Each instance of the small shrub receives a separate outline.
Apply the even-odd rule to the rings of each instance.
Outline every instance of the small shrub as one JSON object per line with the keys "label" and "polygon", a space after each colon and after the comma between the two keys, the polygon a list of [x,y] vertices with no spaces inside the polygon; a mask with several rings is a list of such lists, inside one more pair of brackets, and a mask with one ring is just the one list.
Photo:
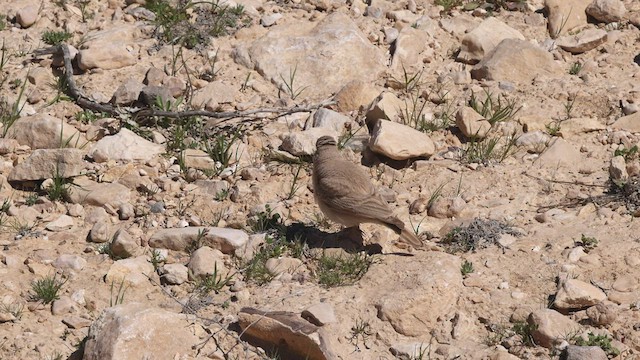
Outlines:
{"label": "small shrub", "polygon": [[569,72],[570,75],[575,75],[579,74],[582,68],[582,64],[579,62],[574,62],[571,66]]}
{"label": "small shrub", "polygon": [[247,281],[252,281],[260,285],[270,282],[274,277],[274,275],[270,273],[266,267],[266,262],[271,258],[278,257],[286,253],[287,249],[285,237],[274,238],[268,235],[267,235],[265,243],[260,247],[253,257],[244,267],[244,275]]}
{"label": "small shrub", "polygon": [[366,348],[367,346],[366,342],[370,336],[372,336],[374,333],[369,322],[362,319],[357,319],[354,325],[351,329],[351,335],[349,339],[350,343],[357,347],[361,341]]}
{"label": "small shrub", "polygon": [[638,157],[638,153],[639,149],[637,145],[635,145],[630,148],[615,149],[614,156],[623,156],[625,159],[625,161],[629,161]]}
{"label": "small shrub", "polygon": [[501,234],[509,234],[520,237],[520,233],[507,224],[496,220],[487,220],[476,218],[467,227],[457,227],[447,234],[440,243],[450,252],[465,252],[474,251],[478,249],[486,248],[493,244],[498,244]]}
{"label": "small shrub", "polygon": [[466,260],[465,260],[461,266],[461,273],[464,277],[465,276],[474,272],[473,263]]}
{"label": "small shrub", "polygon": [[586,340],[581,337],[576,337],[575,344],[579,346],[597,346],[601,348],[608,356],[616,356],[620,355],[620,350],[613,346],[612,346],[610,337],[606,335],[596,335],[590,332],[588,334],[588,339]]}
{"label": "small shrub", "polygon": [[492,126],[497,123],[511,120],[521,108],[516,107],[515,101],[506,99],[499,95],[494,99],[493,95],[487,90],[485,90],[485,99],[482,101],[472,92],[469,102],[469,106],[473,108],[476,112],[484,117]]}
{"label": "small shrub", "polygon": [[203,295],[207,294],[213,291],[217,293],[230,283],[233,278],[234,274],[228,274],[224,276],[218,273],[217,262],[214,265],[214,272],[198,280],[195,284],[195,290],[199,293]]}
{"label": "small shrub", "polygon": [[526,322],[516,322],[512,327],[512,331],[517,335],[519,335],[524,345],[531,347],[535,346],[535,342],[532,333],[537,329],[537,325],[533,324],[530,324]]}
{"label": "small shrub", "polygon": [[47,276],[31,283],[32,293],[30,298],[34,301],[41,301],[45,304],[49,304],[58,299],[59,299],[59,292],[62,287],[66,282],[66,280],[58,279],[56,274],[53,276]]}
{"label": "small shrub", "polygon": [[583,247],[585,252],[587,252],[587,253],[596,248],[598,244],[598,240],[594,237],[588,237],[583,234],[582,233],[580,241],[577,242],[578,245]]}
{"label": "small shrub", "polygon": [[159,267],[164,263],[166,259],[164,257],[158,249],[152,249],[150,255],[150,257],[148,261],[153,265],[154,269],[154,271],[158,271]]}
{"label": "small shrub", "polygon": [[327,287],[332,287],[353,284],[364,276],[373,262],[373,257],[363,253],[351,254],[345,256],[331,256],[323,254],[318,260],[316,272],[318,283]]}
{"label": "small shrub", "polygon": [[223,170],[229,166],[234,157],[238,155],[235,151],[238,148],[234,146],[239,139],[241,135],[240,129],[234,131],[229,135],[225,133],[220,133],[214,136],[213,140],[205,142],[205,150],[212,160],[216,161],[217,175],[220,174]]}
{"label": "small shrub", "polygon": [[285,229],[282,218],[281,218],[280,214],[273,212],[269,205],[265,205],[265,211],[259,213],[254,219],[251,219],[247,222],[252,233],[269,233],[274,234],[278,237],[284,235]]}
{"label": "small shrub", "polygon": [[49,45],[55,46],[60,44],[70,39],[73,35],[65,31],[45,31],[41,36],[42,41]]}
{"label": "small shrub", "polygon": [[460,6],[463,4],[463,0],[434,0],[434,4],[438,6],[442,6],[444,8],[444,12],[446,13],[450,12],[453,8]]}

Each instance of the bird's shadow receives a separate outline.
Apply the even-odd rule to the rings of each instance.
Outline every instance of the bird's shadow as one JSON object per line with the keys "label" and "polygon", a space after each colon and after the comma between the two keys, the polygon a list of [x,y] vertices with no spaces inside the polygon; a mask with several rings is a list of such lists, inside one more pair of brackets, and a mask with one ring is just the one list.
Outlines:
{"label": "bird's shadow", "polygon": [[[305,244],[311,249],[341,249],[348,253],[365,252],[370,255],[377,254],[382,254],[382,246],[376,243],[370,244],[364,244],[364,240],[362,234],[358,228],[347,228],[334,233],[323,231],[313,226],[301,223],[294,223],[286,227],[286,237],[288,241],[299,241]],[[413,254],[400,252],[388,253],[389,254],[404,256],[413,256]]]}

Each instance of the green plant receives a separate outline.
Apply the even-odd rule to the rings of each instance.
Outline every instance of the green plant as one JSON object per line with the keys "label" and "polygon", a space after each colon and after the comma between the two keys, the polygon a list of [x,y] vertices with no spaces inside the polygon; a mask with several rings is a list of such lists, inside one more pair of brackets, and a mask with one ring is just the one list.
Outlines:
{"label": "green plant", "polygon": [[4,213],[6,214],[9,210],[12,204],[11,199],[9,198],[5,198],[7,199],[4,199],[1,206],[0,207],[0,212]]}
{"label": "green plant", "polygon": [[231,164],[231,160],[238,156],[237,151],[237,147],[234,146],[236,142],[240,139],[241,133],[241,129],[237,129],[230,134],[220,133],[216,134],[212,141],[207,141],[205,144],[205,150],[208,154],[216,163],[217,171],[217,175],[221,173],[226,168]]}
{"label": "green plant", "polygon": [[158,271],[160,265],[164,263],[166,259],[158,249],[152,249],[150,253],[150,258],[148,261],[153,265],[154,269],[154,271]]}
{"label": "green plant", "polygon": [[473,263],[466,260],[462,263],[461,268],[461,273],[464,277],[465,276],[474,272]]}
{"label": "green plant", "polygon": [[189,254],[191,254],[201,247],[205,245],[206,236],[208,233],[208,229],[204,228],[205,229],[199,229],[196,237],[194,240],[186,249]]}
{"label": "green plant", "polygon": [[2,14],[0,14],[0,31],[2,31],[6,29],[6,15]]}
{"label": "green plant", "polygon": [[632,159],[637,158],[639,153],[639,149],[637,145],[635,145],[628,149],[626,148],[619,149],[615,149],[614,156],[623,156],[625,159],[625,161],[628,161]]}
{"label": "green plant", "polygon": [[114,306],[121,305],[124,303],[124,298],[126,291],[128,288],[128,282],[125,286],[125,282],[124,278],[121,280],[114,297],[114,287],[115,283],[112,281],[110,285],[110,307]]}
{"label": "green plant", "polygon": [[494,99],[492,93],[485,89],[485,97],[483,101],[476,97],[474,92],[472,92],[469,102],[469,106],[473,108],[476,112],[485,118],[492,126],[497,123],[511,120],[521,108],[516,106],[515,100],[504,99],[500,94]]}
{"label": "green plant", "polygon": [[569,119],[573,116],[571,114],[574,106],[575,104],[576,98],[574,97],[570,97],[572,98],[568,98],[566,103],[564,104],[565,116],[565,120]]}
{"label": "green plant", "polygon": [[298,182],[303,165],[299,163],[296,170],[294,174],[293,172],[293,179],[287,195],[286,200],[291,200],[302,186],[302,185],[298,183]]}
{"label": "green plant", "polygon": [[316,272],[318,283],[327,287],[332,287],[353,284],[364,276],[374,261],[373,257],[364,253],[351,254],[344,256],[333,256],[323,253],[318,260]]}
{"label": "green plant", "polygon": [[562,121],[555,120],[545,125],[548,134],[552,136],[557,136],[560,134]]}
{"label": "green plant", "polygon": [[229,187],[224,189],[220,190],[214,197],[215,200],[218,201],[223,201],[227,199],[229,195],[230,191]]}
{"label": "green plant", "polygon": [[427,209],[431,208],[437,201],[439,199],[442,197],[442,192],[446,183],[443,183],[436,187],[436,188],[431,194],[427,203]]}
{"label": "green plant", "polygon": [[66,77],[62,75],[57,77],[56,78],[55,82],[49,84],[49,86],[57,92],[53,99],[48,102],[47,105],[51,105],[61,101],[70,101],[71,99],[67,94],[69,91],[69,85]]}
{"label": "green plant", "polygon": [[205,295],[213,291],[217,293],[230,283],[233,278],[234,274],[229,273],[224,276],[218,273],[217,262],[214,262],[214,269],[213,273],[206,276],[196,281],[195,285],[195,289],[199,294]]}
{"label": "green plant", "polygon": [[286,252],[287,248],[284,237],[275,238],[267,235],[265,242],[260,247],[251,260],[245,264],[243,272],[247,281],[252,281],[260,285],[266,284],[272,280],[274,276],[266,267],[266,262],[271,258],[278,257],[282,255]]}
{"label": "green plant", "polygon": [[88,9],[88,5],[90,4],[91,0],[76,0],[76,4],[77,4],[81,12],[82,16],[82,22],[86,23],[88,19],[91,19],[94,15],[93,11],[90,13]]}
{"label": "green plant", "polygon": [[231,7],[223,4],[220,0],[200,1],[180,0],[176,3],[168,0],[147,0],[145,7],[156,14],[154,22],[156,36],[160,41],[171,44],[179,44],[188,48],[193,48],[199,45],[204,45],[208,44],[210,36],[216,37],[232,33],[240,26],[239,21],[244,17],[244,8],[241,4]]}
{"label": "green plant", "polygon": [[16,320],[20,320],[22,316],[24,308],[24,304],[15,302],[13,303],[0,303],[0,312],[11,314]]}
{"label": "green plant", "polygon": [[62,287],[66,282],[66,279],[62,280],[57,278],[57,273],[52,276],[47,276],[41,279],[31,282],[31,289],[32,290],[31,297],[32,301],[41,301],[44,305],[49,304],[58,299],[59,299],[59,292]]}
{"label": "green plant", "polygon": [[296,100],[297,97],[301,95],[301,94],[308,86],[301,87],[295,86],[295,82],[298,65],[297,62],[293,69],[289,69],[289,75],[286,80],[281,73],[280,76],[283,83],[285,93],[292,99],[290,100]]}
{"label": "green plant", "polygon": [[[26,103],[23,99],[28,81],[23,81],[17,98],[13,104],[10,104],[3,98],[0,99],[0,121],[2,124],[2,138],[6,138],[10,129],[16,121],[20,118],[20,114]],[[0,72],[4,66],[1,62],[5,61],[4,57],[6,51],[2,50],[2,59],[0,59]],[[4,50],[4,42],[3,44],[3,48]]]}
{"label": "green plant", "polygon": [[620,350],[615,347],[611,344],[611,338],[606,335],[596,335],[589,331],[587,340],[581,337],[575,337],[575,344],[579,346],[597,346],[601,348],[608,356],[616,356],[620,355]]}
{"label": "green plant", "polygon": [[487,138],[482,140],[474,137],[470,138],[466,145],[463,149],[461,155],[461,161],[467,163],[471,163],[488,164],[493,162],[500,163],[504,161],[508,157],[513,154],[516,148],[516,142],[518,138],[515,133],[506,137],[503,145],[501,142],[502,138],[496,137]]}
{"label": "green plant", "polygon": [[28,206],[32,206],[36,204],[39,197],[40,196],[36,193],[30,193],[25,199],[25,204]]}
{"label": "green plant", "polygon": [[450,12],[454,7],[462,6],[463,2],[462,0],[434,0],[434,4],[438,6],[442,6],[444,8],[444,12],[446,13]]}
{"label": "green plant", "polygon": [[41,37],[42,41],[49,45],[55,46],[60,44],[70,39],[73,35],[65,31],[45,31]]}
{"label": "green plant", "polygon": [[56,165],[55,173],[53,175],[51,184],[46,189],[47,195],[50,200],[53,201],[61,200],[70,193],[70,185],[68,181],[61,174],[59,170],[59,166]]}
{"label": "green plant", "polygon": [[574,62],[571,66],[569,70],[569,74],[572,75],[576,75],[580,72],[582,68],[582,64],[579,62]]}
{"label": "green plant", "polygon": [[357,347],[361,341],[366,348],[367,346],[366,342],[369,337],[373,335],[374,333],[369,322],[362,319],[357,319],[355,323],[351,328],[351,335],[349,339],[350,343]]}
{"label": "green plant", "polygon": [[594,237],[588,237],[583,234],[582,233],[580,241],[577,242],[578,245],[583,247],[585,252],[589,252],[594,249],[598,246],[598,240]]}
{"label": "green plant", "polygon": [[274,213],[268,203],[265,207],[265,210],[257,214],[255,218],[249,220],[248,223],[251,232],[256,233],[275,233],[278,237],[284,233],[285,227],[281,217],[279,213]]}
{"label": "green plant", "polygon": [[530,324],[526,322],[515,322],[511,329],[516,335],[520,336],[522,343],[526,346],[532,347],[536,345],[533,337],[533,332],[538,329],[536,324]]}
{"label": "green plant", "polygon": [[104,113],[97,113],[91,110],[87,110],[85,109],[75,114],[75,119],[79,122],[86,124],[89,124],[95,122],[96,120],[108,117],[108,114]]}

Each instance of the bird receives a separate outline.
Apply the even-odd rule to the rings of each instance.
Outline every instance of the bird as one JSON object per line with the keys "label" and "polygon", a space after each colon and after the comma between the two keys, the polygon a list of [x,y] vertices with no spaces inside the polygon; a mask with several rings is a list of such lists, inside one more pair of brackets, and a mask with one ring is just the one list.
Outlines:
{"label": "bird", "polygon": [[400,235],[401,240],[415,248],[422,248],[424,244],[412,230],[407,228],[403,222],[393,214],[392,208],[377,190],[364,170],[357,165],[346,160],[341,154],[333,137],[329,136],[321,136],[316,143],[316,151],[313,158],[313,168],[312,179],[314,195],[316,201],[321,210],[327,218],[346,227],[357,227],[362,223],[372,223],[385,226]]}

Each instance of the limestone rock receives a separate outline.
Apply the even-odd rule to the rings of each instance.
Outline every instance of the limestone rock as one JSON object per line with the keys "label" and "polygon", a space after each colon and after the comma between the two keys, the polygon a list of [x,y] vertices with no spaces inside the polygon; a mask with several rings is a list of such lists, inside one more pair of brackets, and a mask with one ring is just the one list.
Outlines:
{"label": "limestone rock", "polygon": [[349,123],[350,119],[346,116],[332,110],[324,108],[320,108],[314,113],[313,118],[313,127],[328,128],[334,130],[339,134],[345,130],[345,124]]}
{"label": "limestone rock", "polygon": [[66,230],[70,229],[74,226],[74,222],[73,218],[67,215],[61,215],[53,221],[49,223],[45,226],[46,229],[50,231],[57,232]]}
{"label": "limestone rock", "polygon": [[405,125],[386,120],[378,120],[372,132],[369,146],[373,152],[381,154],[395,160],[404,160],[419,157],[429,157],[435,153],[435,145],[429,136],[424,133]]}
{"label": "limestone rock", "polygon": [[560,166],[569,167],[575,167],[579,165],[582,160],[582,154],[571,144],[565,140],[557,137],[540,156],[536,161],[540,163],[542,167],[556,167]]}
{"label": "limestone rock", "polygon": [[405,85],[401,83],[405,73],[414,74],[420,72],[424,63],[433,60],[435,52],[434,48],[435,40],[425,31],[408,26],[405,26],[399,33],[397,38],[394,43],[395,50],[392,59],[390,69],[391,77],[397,80],[392,83],[397,85],[393,88],[400,88]]}
{"label": "limestone rock", "polygon": [[561,284],[556,294],[554,305],[556,308],[563,309],[580,309],[595,305],[607,299],[607,295],[602,290],[588,283],[575,279],[568,279]]}
{"label": "limestone rock", "polygon": [[337,358],[328,347],[328,338],[320,328],[304,320],[298,314],[282,311],[262,311],[251,308],[243,308],[238,315],[239,325],[246,334],[259,339],[269,344],[280,345],[285,344],[286,350],[296,354],[296,358],[314,360],[328,360]]}
{"label": "limestone rock", "polygon": [[72,203],[76,203],[101,207],[105,205],[108,205],[115,209],[119,208],[120,204],[129,202],[131,196],[131,192],[126,186],[116,183],[97,183],[87,179],[76,179],[73,183],[77,186],[72,186],[66,196],[68,201]]}
{"label": "limestone rock", "polygon": [[127,258],[138,255],[142,253],[142,249],[140,245],[138,240],[134,239],[127,231],[123,229],[119,229],[114,235],[112,241],[110,245],[110,249],[114,256],[121,258]]}
{"label": "limestone rock", "polygon": [[621,117],[615,122],[612,125],[613,128],[618,129],[626,130],[633,133],[640,133],[640,111],[632,114]]}
{"label": "limestone rock", "polygon": [[148,283],[148,278],[154,271],[153,265],[148,260],[148,256],[144,255],[139,257],[120,260],[114,262],[109,269],[105,277],[105,282],[108,284],[116,284],[113,286],[118,286],[121,282],[122,284],[134,287],[138,287]]}
{"label": "limestone rock", "polygon": [[70,297],[66,296],[60,296],[60,298],[56,300],[52,303],[52,307],[51,310],[53,315],[59,315],[71,313],[77,311],[77,305]]}
{"label": "limestone rock", "polygon": [[219,81],[213,81],[195,92],[192,99],[192,105],[197,108],[203,108],[207,110],[216,111],[220,104],[229,103],[233,103],[238,92],[237,86],[232,86]]}
{"label": "limestone rock", "polygon": [[188,281],[188,268],[184,265],[175,263],[173,264],[168,264],[164,265],[161,269],[161,276],[160,278],[163,284],[178,285]]}
{"label": "limestone rock", "polygon": [[[84,360],[96,360],[155,359],[165,358],[169,354],[169,358],[195,358],[196,354],[192,347],[201,342],[200,336],[203,331],[196,322],[190,320],[189,316],[151,307],[147,304],[137,303],[129,303],[108,308],[104,310],[100,316],[90,327],[84,349]],[[168,331],[168,329],[180,329],[183,331]]]}
{"label": "limestone rock", "polygon": [[189,274],[192,280],[204,278],[209,275],[216,274],[224,279],[229,273],[229,271],[223,263],[223,254],[219,250],[211,248],[207,246],[204,246],[194,251],[188,264]]}
{"label": "limestone rock", "polygon": [[614,323],[618,316],[618,310],[616,305],[612,303],[606,301],[597,304],[587,309],[586,313],[589,319],[597,326],[606,326],[610,325]]}
{"label": "limestone rock", "polygon": [[342,87],[335,96],[334,98],[337,103],[337,107],[340,112],[347,112],[361,109],[362,108],[367,108],[371,103],[380,93],[371,83],[359,80],[352,80]]}
{"label": "limestone rock", "polygon": [[[402,272],[390,272],[386,269],[381,268],[371,268],[366,276],[370,288],[376,288],[375,297],[371,300],[375,302],[379,318],[389,322],[398,333],[408,336],[417,336],[428,335],[431,328],[448,316],[454,308],[462,287],[462,276],[460,272],[460,258],[440,252],[430,252],[406,265]],[[407,277],[408,272],[413,275]],[[406,301],[410,297],[413,301]]]}
{"label": "limestone rock", "polygon": [[89,241],[96,243],[104,243],[110,240],[112,235],[110,225],[105,221],[97,221],[92,227],[89,233]]}
{"label": "limestone rock", "polygon": [[216,169],[216,165],[214,160],[204,151],[197,149],[184,149],[180,155],[182,158],[186,167],[189,168],[193,168],[203,170],[211,170]]}
{"label": "limestone rock", "polygon": [[97,142],[89,151],[89,156],[98,162],[105,162],[109,160],[124,161],[147,161],[158,155],[165,151],[163,145],[155,144],[139,136],[126,128],[122,128],[116,135],[106,136]]}
{"label": "limestone rock", "polygon": [[0,140],[0,155],[4,155],[12,153],[18,148],[20,144],[14,139],[2,138]]}
{"label": "limestone rock", "polygon": [[434,201],[428,209],[428,215],[437,218],[441,219],[458,217],[466,207],[466,203],[461,197],[455,196],[457,197],[441,197]]}
{"label": "limestone rock", "polygon": [[301,316],[306,319],[310,322],[317,326],[323,326],[327,324],[335,323],[337,320],[334,309],[332,305],[326,302],[322,302],[313,305],[309,307],[302,312]]}
{"label": "limestone rock", "polygon": [[149,246],[155,248],[164,248],[179,251],[185,251],[198,237],[200,232],[207,230],[201,241],[205,245],[221,251],[226,254],[232,254],[238,248],[240,248],[247,243],[249,237],[244,231],[235,229],[212,227],[207,228],[203,227],[188,227],[186,228],[178,228],[162,229],[154,233],[149,240]]}
{"label": "limestone rock", "polygon": [[396,95],[391,92],[384,92],[371,106],[367,112],[366,117],[367,125],[371,128],[375,125],[376,121],[380,119],[395,121],[399,121],[401,109],[403,108],[404,104]]}
{"label": "limestone rock", "polygon": [[274,27],[264,36],[258,39],[248,46],[240,46],[235,49],[234,56],[236,61],[256,70],[268,80],[278,85],[282,89],[286,88],[283,79],[288,79],[292,73],[296,71],[293,87],[294,91],[302,90],[301,97],[312,99],[322,99],[335,93],[351,80],[358,80],[372,82],[384,71],[386,60],[382,50],[369,43],[366,36],[348,16],[339,12],[333,12],[317,23],[304,23],[298,22]]}
{"label": "limestone rock", "polygon": [[582,53],[593,49],[607,41],[607,31],[600,29],[589,29],[574,35],[570,35],[561,37],[556,40],[556,44],[564,50],[568,51],[574,54]]}
{"label": "limestone rock", "polygon": [[548,12],[548,30],[552,38],[555,38],[560,35],[570,32],[575,29],[586,25],[587,23],[586,9],[592,0],[545,0],[545,7]]}
{"label": "limestone rock", "polygon": [[623,2],[619,0],[594,0],[586,7],[586,13],[594,18],[599,21],[607,23],[616,22],[621,21],[624,17],[626,10],[625,6]]}
{"label": "limestone rock", "polygon": [[87,261],[79,255],[69,254],[62,254],[54,261],[53,266],[58,269],[65,270],[70,270],[79,271],[83,269],[87,265]]}
{"label": "limestone rock", "polygon": [[125,45],[119,42],[111,43],[102,42],[98,45],[89,46],[89,48],[80,50],[77,57],[79,69],[86,70],[97,68],[105,70],[109,70],[118,69],[136,64],[137,60],[135,56],[129,52]]}
{"label": "limestone rock", "polygon": [[609,173],[610,179],[618,183],[624,183],[629,179],[629,175],[626,168],[626,162],[624,157],[620,155],[621,156],[615,156],[610,160]]}
{"label": "limestone rock", "polygon": [[22,117],[17,120],[9,130],[8,136],[17,140],[20,145],[27,145],[33,149],[59,149],[65,144],[69,147],[81,147],[86,146],[87,141],[83,135],[78,132],[76,128],[70,125],[65,121],[46,114],[39,114],[31,116]]}
{"label": "limestone rock", "polygon": [[544,75],[556,77],[563,74],[562,68],[554,61],[553,57],[550,53],[535,45],[527,41],[514,39],[506,39],[501,42],[481,61],[471,70],[471,74],[474,79],[482,79],[500,81],[507,81],[515,83],[529,83],[535,78],[540,75]]}
{"label": "limestone rock", "polygon": [[323,136],[331,136],[335,138],[340,134],[335,130],[330,128],[320,127],[316,127],[300,132],[295,132],[287,133],[283,138],[281,149],[288,152],[293,155],[298,156],[310,156],[314,154],[316,150],[315,144],[318,139]]}
{"label": "limestone rock", "polygon": [[284,273],[294,274],[300,271],[300,269],[304,267],[303,263],[300,259],[289,257],[280,257],[276,258],[271,258],[266,261],[265,266],[269,273],[277,276]]}
{"label": "limestone rock", "polygon": [[465,106],[460,109],[456,114],[456,125],[467,138],[483,139],[491,128],[491,124],[483,117],[472,108]]}
{"label": "limestone rock", "polygon": [[141,91],[143,87],[143,84],[136,80],[131,78],[124,83],[119,86],[114,93],[110,101],[112,103],[118,105],[128,105],[138,100]]}
{"label": "limestone rock", "polygon": [[546,348],[550,348],[564,340],[566,334],[575,333],[581,329],[580,325],[574,321],[554,310],[550,309],[541,309],[535,311],[530,314],[527,320],[528,323],[537,327],[532,333],[535,343]]}
{"label": "limestone rock", "polygon": [[568,345],[563,351],[560,358],[567,360],[607,360],[608,356],[601,347],[597,346],[586,346]]}
{"label": "limestone rock", "polygon": [[524,36],[518,31],[507,25],[495,17],[487,17],[481,24],[464,36],[462,42],[461,49],[457,57],[458,60],[470,64],[475,64],[479,62],[504,39],[514,39],[525,40]]}
{"label": "limestone rock", "polygon": [[47,179],[55,177],[67,178],[80,175],[85,166],[83,159],[84,152],[82,150],[70,148],[64,148],[62,149],[38,149],[32,152],[30,156],[13,168],[7,179],[9,181],[34,181]]}
{"label": "limestone rock", "polygon": [[28,5],[18,10],[16,14],[16,22],[23,28],[27,28],[33,25],[38,19],[39,7],[35,5]]}

